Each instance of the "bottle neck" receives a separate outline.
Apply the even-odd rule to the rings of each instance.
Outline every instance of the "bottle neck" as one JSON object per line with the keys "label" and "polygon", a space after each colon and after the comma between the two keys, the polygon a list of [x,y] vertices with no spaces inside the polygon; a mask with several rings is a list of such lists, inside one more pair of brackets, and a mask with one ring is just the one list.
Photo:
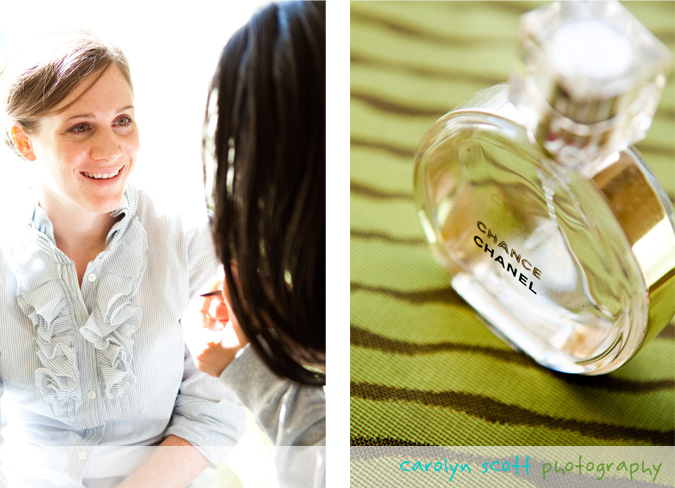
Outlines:
{"label": "bottle neck", "polygon": [[[651,123],[651,116],[657,107],[645,107],[655,99],[635,92],[649,90],[652,85],[642,85],[629,92],[608,96],[590,95],[583,99],[571,97],[569,90],[553,78],[533,77],[512,78],[509,99],[522,115],[522,121],[528,131],[545,152],[561,164],[573,167],[584,166],[605,160],[608,156],[617,152],[644,138]],[[644,103],[634,103],[639,99]]]}

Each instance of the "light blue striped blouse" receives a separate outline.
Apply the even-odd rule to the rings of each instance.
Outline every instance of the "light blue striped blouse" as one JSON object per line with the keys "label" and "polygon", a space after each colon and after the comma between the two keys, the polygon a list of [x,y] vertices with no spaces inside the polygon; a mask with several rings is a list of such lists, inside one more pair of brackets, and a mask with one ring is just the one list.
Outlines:
{"label": "light blue striped blouse", "polygon": [[[197,371],[183,341],[179,320],[194,292],[214,273],[217,263],[207,225],[188,226],[183,219],[160,213],[145,193],[129,185],[119,208],[112,214],[123,216],[109,232],[105,250],[89,263],[80,289],[73,262],[55,247],[52,224],[39,206],[31,205],[22,226],[4,226],[0,259],[0,393],[2,397],[3,471],[30,479],[33,486],[92,486],[98,484],[87,480],[126,477],[148,450],[118,449],[113,453],[98,446],[154,446],[171,433],[190,442],[215,464],[221,462],[225,446],[234,445],[244,429],[245,413],[231,391],[214,378]],[[22,449],[32,449],[32,462],[7,462]]]}

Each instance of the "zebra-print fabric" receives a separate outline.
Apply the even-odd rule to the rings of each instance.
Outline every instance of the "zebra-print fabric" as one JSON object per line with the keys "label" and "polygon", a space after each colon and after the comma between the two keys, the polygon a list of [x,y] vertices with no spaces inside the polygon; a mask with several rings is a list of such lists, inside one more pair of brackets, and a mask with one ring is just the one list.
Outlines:
{"label": "zebra-print fabric", "polygon": [[[672,322],[628,364],[602,377],[575,377],[543,369],[522,353],[514,351],[491,333],[450,287],[447,276],[433,258],[425,242],[413,200],[413,153],[423,134],[437,118],[480,89],[507,80],[515,58],[518,16],[542,2],[351,2],[351,316],[351,445],[671,445],[675,444],[675,327]],[[675,89],[671,74],[648,137],[637,146],[672,199],[675,199]],[[630,11],[671,49],[675,48],[675,2],[626,2]]]}

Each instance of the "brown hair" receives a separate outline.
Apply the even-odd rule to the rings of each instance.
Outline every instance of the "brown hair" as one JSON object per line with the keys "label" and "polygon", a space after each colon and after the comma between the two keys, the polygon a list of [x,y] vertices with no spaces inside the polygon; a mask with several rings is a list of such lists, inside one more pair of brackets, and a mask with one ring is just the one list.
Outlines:
{"label": "brown hair", "polygon": [[88,75],[97,74],[96,80],[112,65],[118,66],[133,89],[127,58],[120,49],[101,40],[89,32],[81,30],[55,32],[41,35],[21,47],[15,58],[0,68],[0,104],[2,111],[2,129],[6,145],[16,151],[10,132],[13,124],[18,123],[26,132],[34,129],[40,117],[49,113],[70,94],[73,89]]}

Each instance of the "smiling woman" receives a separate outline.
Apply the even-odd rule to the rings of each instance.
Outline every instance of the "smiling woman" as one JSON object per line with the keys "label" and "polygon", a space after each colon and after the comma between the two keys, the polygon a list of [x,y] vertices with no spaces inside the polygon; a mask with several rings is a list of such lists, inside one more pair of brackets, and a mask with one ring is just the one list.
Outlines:
{"label": "smiling woman", "polygon": [[[94,3],[83,9],[65,9],[61,3],[36,0],[27,0],[21,4],[27,11],[40,12],[27,23],[20,23],[8,16],[0,16],[0,59],[27,52],[28,40],[37,34],[56,29],[85,28],[114,43],[123,50],[133,71],[134,111],[130,113],[121,105],[119,126],[126,124],[125,113],[135,126],[141,128],[143,143],[139,149],[131,182],[146,190],[157,205],[171,213],[192,217],[204,206],[201,160],[202,124],[208,88],[222,48],[233,31],[241,25],[262,2],[214,2],[210,0],[192,0],[188,8],[151,4],[151,10],[145,11],[138,3],[124,8],[112,8],[106,3]],[[271,448],[264,450],[268,442],[249,417],[248,430],[228,458],[228,463],[219,464],[220,481],[233,486],[268,486],[273,475]],[[0,144],[0,208],[4,209],[0,218],[4,226],[16,216],[28,188],[41,178],[40,164],[13,155],[9,145]],[[86,134],[88,130],[97,128],[95,119],[79,119],[68,126],[73,132]],[[33,457],[16,452],[15,459],[29,470],[34,468]],[[21,433],[11,424],[1,431],[9,444],[10,433],[21,439]],[[2,413],[10,414],[13,402],[8,401],[9,394],[5,385]],[[269,470],[259,469],[264,458],[271,465]],[[148,23],[148,18],[163,18],[161,22]],[[5,467],[10,463],[9,459],[0,456]],[[88,172],[92,175],[108,175],[112,173]],[[90,286],[86,275],[83,286]],[[85,110],[73,115],[88,115]]]}
{"label": "smiling woman", "polygon": [[[139,144],[138,130],[133,120],[133,93],[128,63],[123,53],[113,46],[107,45],[81,30],[41,35],[30,46],[34,51],[31,55],[24,53],[2,71],[4,126],[5,142],[25,159],[38,164],[38,189],[40,205],[53,222],[55,244],[74,260],[79,284],[87,266],[105,247],[105,232],[119,219],[110,215],[120,204],[128,179],[135,165]],[[92,239],[89,230],[99,226],[103,234]]]}
{"label": "smiling woman", "polygon": [[[127,181],[136,164],[139,142],[132,88],[127,60],[120,50],[83,31],[69,31],[39,36],[0,71],[0,105],[6,142],[23,158],[35,165],[40,178],[26,199],[14,202],[15,221],[4,226],[0,248],[0,392],[6,425],[19,434],[4,440],[0,485],[32,487],[81,485],[104,488],[117,486],[125,480],[135,486],[185,487],[217,465],[243,432],[245,412],[226,387],[196,369],[182,339],[180,320],[188,302],[205,280],[215,272],[217,262],[204,215],[200,226],[157,208],[147,194]],[[183,446],[182,450],[130,451],[125,449],[101,451],[106,446]],[[36,447],[31,463],[6,461],[24,445]]]}
{"label": "smiling woman", "polygon": [[[11,118],[17,121],[9,130],[11,142],[25,159],[39,162],[42,178],[40,203],[58,228],[57,221],[75,213],[81,213],[80,224],[85,215],[111,212],[118,206],[130,175],[135,166],[139,143],[138,129],[131,117],[134,113],[132,89],[124,70],[113,64],[101,72],[87,75],[70,94],[37,121],[33,121],[31,116],[24,117],[12,110],[9,114]],[[15,98],[29,98],[30,94],[14,94]],[[62,243],[63,236],[55,235],[57,246]]]}
{"label": "smiling woman", "polygon": [[[65,9],[59,3],[36,0],[27,0],[21,4],[28,11],[40,12],[27,23],[19,23],[7,16],[0,17],[0,58],[26,50],[26,42],[37,34],[58,29],[83,28],[113,42],[123,50],[134,73],[135,115],[132,119],[141,125],[143,143],[139,149],[137,166],[133,180],[150,193],[157,202],[174,211],[192,212],[204,203],[201,164],[201,129],[208,87],[221,50],[229,37],[250,15],[260,2],[214,2],[210,0],[194,0],[186,7],[131,4],[123,7],[124,1],[115,8],[105,3],[89,4],[86,9]],[[0,148],[0,203],[12,201],[34,180],[34,165],[21,164]],[[162,22],[148,23],[148,18],[161,18]]]}

